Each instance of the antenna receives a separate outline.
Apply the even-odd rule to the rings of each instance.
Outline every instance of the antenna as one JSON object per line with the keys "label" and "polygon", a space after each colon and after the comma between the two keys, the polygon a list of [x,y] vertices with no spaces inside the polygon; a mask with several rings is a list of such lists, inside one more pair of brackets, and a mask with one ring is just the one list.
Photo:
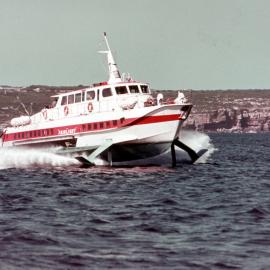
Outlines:
{"label": "antenna", "polygon": [[109,74],[109,78],[108,83],[113,83],[122,82],[121,78],[120,73],[114,59],[109,45],[107,37],[106,32],[103,33],[105,42],[107,47],[107,50],[105,51],[99,51],[99,53],[103,53],[107,54],[107,58]]}
{"label": "antenna", "polygon": [[110,50],[111,52],[107,38],[107,35],[105,31],[104,34],[103,32],[105,42],[109,52]]}

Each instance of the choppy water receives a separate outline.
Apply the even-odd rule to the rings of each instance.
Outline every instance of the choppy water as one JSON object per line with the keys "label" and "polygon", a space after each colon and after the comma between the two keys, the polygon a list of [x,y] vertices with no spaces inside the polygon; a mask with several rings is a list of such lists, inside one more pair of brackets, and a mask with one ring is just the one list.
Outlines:
{"label": "choppy water", "polygon": [[[80,169],[74,160],[36,152],[20,153],[8,152],[0,153],[0,237],[0,269],[270,269],[270,169],[270,134],[236,134],[210,135],[211,143],[208,136],[200,134],[190,134],[184,139],[197,149],[206,147],[210,149],[209,154],[196,165],[182,164],[175,169],[165,166],[121,168],[100,168]],[[161,163],[167,160],[164,156]]]}

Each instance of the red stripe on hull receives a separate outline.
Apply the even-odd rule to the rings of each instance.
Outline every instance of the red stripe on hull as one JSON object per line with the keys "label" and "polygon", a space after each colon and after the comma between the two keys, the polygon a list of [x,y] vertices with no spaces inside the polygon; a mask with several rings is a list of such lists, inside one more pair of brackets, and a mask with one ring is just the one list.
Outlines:
{"label": "red stripe on hull", "polygon": [[88,133],[95,132],[99,132],[104,130],[120,128],[127,126],[139,125],[146,124],[151,124],[155,123],[172,121],[181,120],[181,114],[173,114],[171,115],[145,116],[138,118],[134,118],[126,119],[122,118],[118,120],[111,120],[99,122],[86,123],[82,124],[74,125],[63,126],[36,130],[32,130],[14,133],[4,134],[3,137],[3,142],[16,141],[30,141],[34,139],[47,138],[54,138],[59,136],[68,135],[75,135],[81,133],[90,132]]}

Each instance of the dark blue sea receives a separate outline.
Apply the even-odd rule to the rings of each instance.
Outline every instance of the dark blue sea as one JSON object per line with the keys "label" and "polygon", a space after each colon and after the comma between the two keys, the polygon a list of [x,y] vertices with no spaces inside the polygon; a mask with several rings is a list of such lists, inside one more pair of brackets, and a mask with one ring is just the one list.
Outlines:
{"label": "dark blue sea", "polygon": [[97,167],[91,168],[80,168],[75,162],[33,152],[0,152],[0,269],[195,269],[270,269],[270,134],[206,134],[193,134],[192,141],[194,147],[206,147],[210,150],[204,159],[193,165],[181,161],[174,170],[163,159],[160,165],[116,168]]}

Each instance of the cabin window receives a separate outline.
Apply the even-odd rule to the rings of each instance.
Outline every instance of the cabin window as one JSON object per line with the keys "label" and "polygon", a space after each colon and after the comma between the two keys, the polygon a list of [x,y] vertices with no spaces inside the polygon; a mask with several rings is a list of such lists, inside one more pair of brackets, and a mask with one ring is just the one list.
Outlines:
{"label": "cabin window", "polygon": [[67,103],[67,96],[63,96],[61,101],[61,105],[66,105]]}
{"label": "cabin window", "polygon": [[36,137],[36,131],[34,131],[33,134],[34,137]]}
{"label": "cabin window", "polygon": [[103,97],[107,97],[112,96],[112,93],[111,88],[104,88],[102,91],[102,95]]}
{"label": "cabin window", "polygon": [[21,136],[20,135],[22,134],[18,133],[18,138],[19,140]]}
{"label": "cabin window", "polygon": [[87,100],[94,100],[95,98],[95,91],[87,91],[87,97],[86,95]]}
{"label": "cabin window", "polygon": [[142,94],[143,93],[149,93],[149,90],[147,85],[141,85]]}
{"label": "cabin window", "polygon": [[123,94],[127,94],[128,92],[126,86],[118,86],[120,87],[115,87],[116,93],[119,95]]}
{"label": "cabin window", "polygon": [[76,93],[75,96],[75,103],[77,103],[81,102],[81,93]]}
{"label": "cabin window", "polygon": [[139,93],[139,89],[138,85],[130,85],[129,87],[130,93]]}
{"label": "cabin window", "polygon": [[73,104],[74,102],[74,95],[72,94],[73,95],[69,95],[68,98],[68,104]]}
{"label": "cabin window", "polygon": [[14,137],[15,141],[17,138],[17,134],[15,132]]}
{"label": "cabin window", "polygon": [[85,101],[85,92],[83,90],[82,95],[82,101]]}

